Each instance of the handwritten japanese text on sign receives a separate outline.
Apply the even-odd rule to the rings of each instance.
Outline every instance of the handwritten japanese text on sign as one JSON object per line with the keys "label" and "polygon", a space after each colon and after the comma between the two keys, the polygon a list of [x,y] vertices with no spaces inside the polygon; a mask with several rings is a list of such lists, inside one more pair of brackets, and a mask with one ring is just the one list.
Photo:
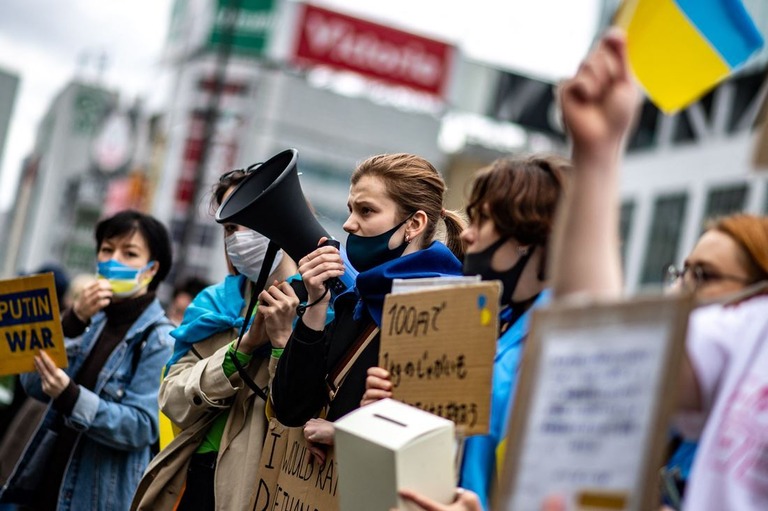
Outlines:
{"label": "handwritten japanese text on sign", "polygon": [[454,421],[465,434],[487,434],[489,423],[493,363],[498,333],[498,299],[501,285],[497,282],[484,282],[475,284],[463,284],[427,290],[387,296],[384,307],[379,365],[389,371],[392,378],[394,398],[411,405]]}

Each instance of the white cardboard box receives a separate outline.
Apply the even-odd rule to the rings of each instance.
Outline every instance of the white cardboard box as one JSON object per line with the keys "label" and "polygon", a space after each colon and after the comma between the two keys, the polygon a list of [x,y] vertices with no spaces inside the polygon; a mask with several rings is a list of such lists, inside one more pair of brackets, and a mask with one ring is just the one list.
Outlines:
{"label": "white cardboard box", "polygon": [[454,422],[391,399],[385,399],[356,410],[335,422],[335,450],[338,462],[340,511],[388,511],[393,508],[417,511],[417,507],[403,501],[397,494],[398,489],[411,489],[439,502],[450,503],[455,496],[454,455]]}

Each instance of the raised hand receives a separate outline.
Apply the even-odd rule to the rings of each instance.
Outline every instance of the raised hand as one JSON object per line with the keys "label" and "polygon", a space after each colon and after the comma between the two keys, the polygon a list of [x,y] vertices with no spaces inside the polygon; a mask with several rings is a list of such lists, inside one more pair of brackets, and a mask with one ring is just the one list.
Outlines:
{"label": "raised hand", "polygon": [[640,93],[633,80],[627,59],[626,38],[620,29],[611,29],[582,63],[576,75],[562,84],[560,90],[560,102],[566,129],[574,144],[574,152],[581,150],[591,151],[605,149],[619,149],[630,127],[639,102]]}

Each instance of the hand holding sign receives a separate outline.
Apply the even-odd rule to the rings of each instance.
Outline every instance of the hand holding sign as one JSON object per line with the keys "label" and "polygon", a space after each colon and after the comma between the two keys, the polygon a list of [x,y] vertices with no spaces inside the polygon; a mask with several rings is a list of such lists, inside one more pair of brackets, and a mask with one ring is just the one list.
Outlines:
{"label": "hand holding sign", "polygon": [[44,393],[54,399],[58,397],[70,383],[70,377],[61,369],[57,367],[55,363],[45,351],[40,351],[39,355],[35,356],[34,363],[41,380],[41,386]]}
{"label": "hand holding sign", "polygon": [[[414,503],[425,511],[482,511],[482,507],[476,494],[470,491],[458,489],[456,500],[451,504],[446,505],[438,503],[419,494],[410,490],[400,490],[399,495],[404,499]],[[566,509],[563,499],[557,496],[551,496],[544,500],[541,507],[541,511],[565,511]]]}
{"label": "hand holding sign", "polygon": [[367,369],[366,389],[361,402],[362,407],[383,399],[392,397],[392,387],[391,376],[389,372],[383,368],[374,366]]}
{"label": "hand holding sign", "polygon": [[35,370],[34,359],[42,350],[46,350],[50,358],[60,367],[67,367],[67,357],[65,349],[53,274],[45,274],[0,281],[0,374],[18,374]]}
{"label": "hand holding sign", "polygon": [[93,282],[85,286],[81,294],[73,306],[73,311],[77,317],[84,323],[89,323],[91,318],[97,313],[106,307],[111,301],[113,294],[109,281],[100,277]]}

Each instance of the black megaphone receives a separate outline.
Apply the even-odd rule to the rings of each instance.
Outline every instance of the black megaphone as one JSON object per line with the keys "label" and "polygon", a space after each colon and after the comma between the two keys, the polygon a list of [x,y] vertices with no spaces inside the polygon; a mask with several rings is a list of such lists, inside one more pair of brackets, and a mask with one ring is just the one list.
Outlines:
{"label": "black megaphone", "polygon": [[[328,238],[327,244],[339,248],[339,242],[332,239],[310,210],[301,188],[297,170],[298,150],[288,149],[277,154],[265,162],[241,182],[221,205],[216,212],[215,219],[218,223],[233,223],[244,226],[260,233],[275,243],[282,249],[296,262],[317,248],[318,240],[322,237]],[[347,287],[337,279],[331,279],[330,286],[332,291],[341,292]]]}

